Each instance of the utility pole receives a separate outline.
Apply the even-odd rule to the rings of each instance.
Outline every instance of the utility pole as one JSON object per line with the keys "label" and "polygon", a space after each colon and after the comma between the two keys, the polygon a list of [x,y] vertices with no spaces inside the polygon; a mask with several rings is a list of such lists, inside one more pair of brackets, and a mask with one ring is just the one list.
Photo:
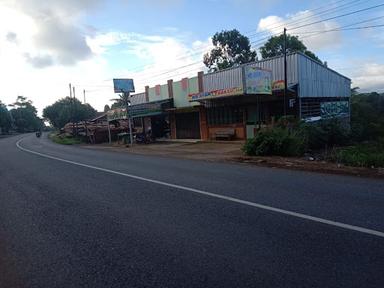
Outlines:
{"label": "utility pole", "polygon": [[123,97],[126,110],[129,127],[130,139],[130,146],[132,146],[133,145],[133,141],[132,128],[130,115],[129,110],[129,99],[130,93],[128,92],[121,92],[123,93]]}
{"label": "utility pole", "polygon": [[[72,86],[70,82],[69,85],[70,95],[71,111],[71,116],[72,120],[71,118],[72,126],[72,136],[75,136],[75,132],[74,117],[74,102],[72,96]],[[73,90],[74,92],[74,89]]]}
{"label": "utility pole", "polygon": [[[75,86],[73,86],[73,95],[74,111],[74,118],[75,118],[77,110],[76,107],[77,109],[76,104],[76,97],[75,90]],[[76,129],[74,130],[75,132],[76,137],[78,132],[78,127],[77,120],[75,125],[74,123],[74,128],[76,125]]]}
{"label": "utility pole", "polygon": [[284,28],[284,98],[283,96],[284,100],[283,106],[284,114],[285,117],[287,115],[286,106],[287,95],[288,91],[287,76],[287,32],[286,34],[287,30],[288,29]]}
{"label": "utility pole", "polygon": [[83,100],[85,105],[86,103],[86,97],[85,92],[86,94],[85,89],[83,89]]}

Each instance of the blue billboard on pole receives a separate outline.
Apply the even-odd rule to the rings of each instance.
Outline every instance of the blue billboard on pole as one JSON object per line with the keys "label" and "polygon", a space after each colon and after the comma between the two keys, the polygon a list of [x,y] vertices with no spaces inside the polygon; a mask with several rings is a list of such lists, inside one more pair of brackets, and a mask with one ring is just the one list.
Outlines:
{"label": "blue billboard on pole", "polygon": [[135,92],[134,82],[133,79],[113,79],[114,87],[114,92],[117,93],[126,93]]}

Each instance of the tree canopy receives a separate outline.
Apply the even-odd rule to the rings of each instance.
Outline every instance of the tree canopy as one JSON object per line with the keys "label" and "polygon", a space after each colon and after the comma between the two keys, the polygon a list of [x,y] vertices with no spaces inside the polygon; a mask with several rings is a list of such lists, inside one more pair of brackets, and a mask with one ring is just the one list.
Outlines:
{"label": "tree canopy", "polygon": [[[260,48],[260,52],[263,59],[279,56],[284,54],[284,35],[277,36],[273,36]],[[321,63],[322,62],[313,52],[309,51],[303,42],[299,40],[298,36],[294,36],[287,34],[287,53],[301,52],[313,59]]]}
{"label": "tree canopy", "polygon": [[356,141],[366,141],[373,140],[384,139],[384,93],[380,94],[376,92],[366,93],[358,93],[358,88],[352,88],[351,107],[351,125],[352,135]]}
{"label": "tree canopy", "polygon": [[104,110],[102,111],[107,112],[112,109],[110,107],[110,106],[106,104],[104,107]]}
{"label": "tree canopy", "polygon": [[110,99],[114,101],[114,102],[111,107],[111,109],[122,108],[122,107],[125,108],[125,106],[130,104],[130,95],[126,93],[117,94],[119,95],[119,98],[114,99]]}
{"label": "tree canopy", "polygon": [[0,133],[8,133],[12,126],[12,118],[10,113],[7,108],[5,104],[3,104],[0,100],[0,125],[1,131]]}
{"label": "tree canopy", "polygon": [[9,106],[14,107],[10,111],[12,119],[13,119],[13,123],[17,131],[22,133],[35,131],[42,128],[44,125],[42,120],[37,115],[37,109],[33,105],[32,101],[23,96],[18,96],[15,102]]}
{"label": "tree canopy", "polygon": [[61,99],[57,101],[53,104],[44,108],[43,113],[43,117],[49,121],[54,128],[62,128],[66,124],[73,121],[76,122],[87,120],[95,116],[97,112],[93,107],[88,104],[83,104],[76,98],[67,97]]}
{"label": "tree canopy", "polygon": [[208,67],[211,72],[226,69],[238,65],[247,63],[252,62],[257,60],[257,55],[256,51],[251,50],[250,40],[245,36],[241,34],[237,29],[227,31],[224,30],[215,34],[212,38],[212,43],[214,47],[210,52],[204,55],[204,64]]}

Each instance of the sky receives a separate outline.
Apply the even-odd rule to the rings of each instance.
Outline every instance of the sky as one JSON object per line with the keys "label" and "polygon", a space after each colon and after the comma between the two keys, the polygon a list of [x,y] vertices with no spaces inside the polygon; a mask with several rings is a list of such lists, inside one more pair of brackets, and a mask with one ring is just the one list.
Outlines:
{"label": "sky", "polygon": [[372,0],[295,0],[289,1],[275,0],[101,0],[0,0],[0,100],[7,104],[13,103],[18,95],[22,95],[33,101],[41,116],[43,108],[68,95],[70,82],[76,88],[76,97],[83,101],[85,89],[85,101],[100,111],[116,97],[113,91],[112,78],[134,78],[137,93],[143,92],[146,85],[164,84],[169,79],[177,81],[184,77],[195,76],[198,71],[204,70],[203,56],[211,47],[210,37],[218,31],[236,29],[251,39],[252,48],[256,50],[271,36],[282,32],[284,26],[288,28],[288,33],[299,36],[306,46],[331,68],[352,79],[352,87],[358,86],[363,91],[375,91],[384,92],[384,27],[375,27],[360,29],[325,32],[331,30],[384,25],[384,6],[374,8],[340,17],[345,14],[383,4],[384,2]]}

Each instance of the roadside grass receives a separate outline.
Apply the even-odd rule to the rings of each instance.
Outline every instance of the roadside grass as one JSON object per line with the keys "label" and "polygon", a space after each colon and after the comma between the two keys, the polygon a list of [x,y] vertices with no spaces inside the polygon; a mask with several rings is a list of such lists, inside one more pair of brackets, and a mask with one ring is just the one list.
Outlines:
{"label": "roadside grass", "polygon": [[378,138],[375,140],[357,143],[339,122],[329,121],[311,125],[300,123],[295,127],[276,127],[261,131],[252,139],[247,140],[242,149],[243,153],[249,156],[272,156],[295,157],[301,157],[307,154],[312,155],[318,155],[309,158],[317,159],[323,159],[327,161],[354,167],[377,168],[384,168],[384,138]]}
{"label": "roadside grass", "polygon": [[347,147],[341,148],[336,149],[332,155],[330,160],[350,166],[358,167],[379,168],[384,168],[384,143],[365,143],[363,144],[358,144],[354,146]]}
{"label": "roadside grass", "polygon": [[74,145],[83,143],[83,141],[81,139],[68,136],[61,135],[56,132],[51,132],[48,137],[54,142],[58,144],[67,145]]}

